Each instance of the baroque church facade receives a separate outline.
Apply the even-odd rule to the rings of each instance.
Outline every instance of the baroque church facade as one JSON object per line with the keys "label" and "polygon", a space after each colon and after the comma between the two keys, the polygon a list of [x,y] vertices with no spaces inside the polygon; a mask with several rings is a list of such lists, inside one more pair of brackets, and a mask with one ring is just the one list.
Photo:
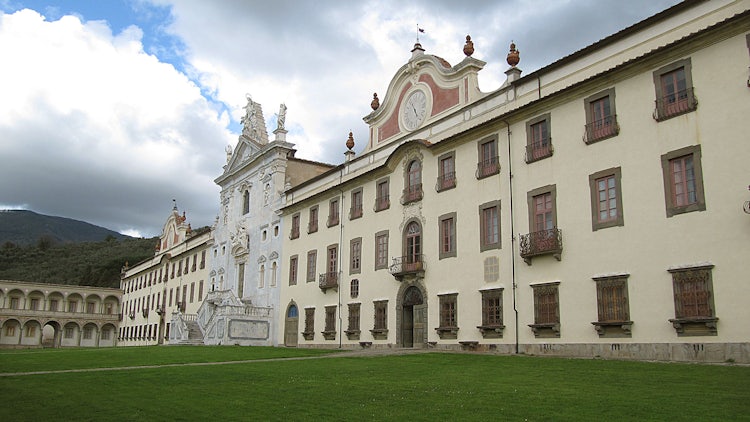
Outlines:
{"label": "baroque church facade", "polygon": [[511,43],[505,84],[492,92],[480,92],[477,77],[486,63],[473,57],[475,46],[467,35],[462,60],[454,66],[415,43],[410,59],[395,73],[384,96],[373,98],[372,112],[364,118],[370,129],[364,150],[356,157],[350,137],[345,163],[284,191],[281,305],[285,316],[276,334],[283,345],[301,347],[406,347],[497,351],[503,353],[669,360],[750,362],[746,323],[750,318],[744,259],[750,250],[747,241],[750,219],[741,206],[746,199],[748,147],[742,122],[750,110],[750,2],[724,0],[708,2],[683,2],[523,77],[518,49]]}

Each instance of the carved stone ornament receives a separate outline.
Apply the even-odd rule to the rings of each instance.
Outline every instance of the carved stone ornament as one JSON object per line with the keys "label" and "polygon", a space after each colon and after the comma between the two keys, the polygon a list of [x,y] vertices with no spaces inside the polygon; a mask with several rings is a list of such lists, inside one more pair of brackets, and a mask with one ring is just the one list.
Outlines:
{"label": "carved stone ornament", "polygon": [[371,103],[371,107],[373,110],[377,110],[378,109],[380,105],[377,93],[374,93],[373,95],[373,99]]}
{"label": "carved stone ornament", "polygon": [[520,61],[520,51],[516,50],[516,46],[515,43],[511,42],[510,46],[510,50],[507,56],[507,62],[510,66],[515,67]]}
{"label": "carved stone ornament", "polygon": [[466,35],[466,42],[463,48],[463,52],[467,57],[472,55],[474,51],[474,45],[472,40],[471,39],[470,35]]}
{"label": "carved stone ornament", "polygon": [[274,251],[269,255],[269,259],[272,260],[278,259],[279,255],[278,252]]}

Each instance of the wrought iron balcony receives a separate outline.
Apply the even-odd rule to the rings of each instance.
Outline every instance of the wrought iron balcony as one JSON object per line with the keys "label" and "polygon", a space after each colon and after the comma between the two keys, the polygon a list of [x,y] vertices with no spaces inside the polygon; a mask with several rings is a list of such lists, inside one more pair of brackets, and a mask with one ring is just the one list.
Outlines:
{"label": "wrought iron balcony", "polygon": [[390,206],[390,202],[389,195],[383,195],[375,198],[374,211],[376,212],[384,210],[389,208]]}
{"label": "wrought iron balcony", "polygon": [[423,193],[422,184],[421,183],[411,186],[409,186],[403,190],[403,194],[401,202],[404,205],[421,200],[423,197]]}
{"label": "wrought iron balcony", "polygon": [[562,237],[561,230],[557,228],[552,229],[544,230],[530,233],[525,235],[521,235],[520,244],[520,255],[528,265],[531,265],[531,259],[535,256],[552,254],[559,262],[561,260],[562,244]]}
{"label": "wrought iron balcony", "polygon": [[611,137],[616,136],[619,132],[619,127],[616,115],[611,115],[589,123],[585,125],[584,143],[589,144]]}
{"label": "wrought iron balcony", "polygon": [[334,288],[338,288],[338,272],[330,272],[326,273],[319,274],[319,287],[324,293],[329,289]]}
{"label": "wrought iron balcony", "polygon": [[477,165],[476,177],[479,179],[490,176],[491,175],[498,174],[500,170],[499,157],[495,156],[480,161]]}
{"label": "wrought iron balcony", "polygon": [[455,172],[451,172],[438,176],[436,184],[436,191],[438,192],[456,187],[456,181]]}
{"label": "wrought iron balcony", "polygon": [[527,145],[526,148],[526,163],[530,163],[536,161],[549,157],[553,155],[554,149],[551,142],[551,138],[549,137]]}
{"label": "wrought iron balcony", "polygon": [[694,94],[693,88],[688,88],[656,99],[656,108],[653,115],[655,120],[660,121],[668,119],[672,117],[690,112],[697,109],[698,102]]}
{"label": "wrought iron balcony", "polygon": [[414,256],[405,256],[393,258],[393,262],[389,268],[390,272],[397,280],[401,281],[403,277],[409,275],[420,276],[424,275],[425,268],[424,255],[418,255]]}

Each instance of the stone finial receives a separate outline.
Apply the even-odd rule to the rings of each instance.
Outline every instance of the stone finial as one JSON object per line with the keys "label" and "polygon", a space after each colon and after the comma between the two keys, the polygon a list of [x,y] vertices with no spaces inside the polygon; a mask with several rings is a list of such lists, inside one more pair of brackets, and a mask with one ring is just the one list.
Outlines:
{"label": "stone finial", "polygon": [[511,42],[510,46],[510,50],[507,56],[507,62],[510,66],[515,67],[520,61],[520,51],[516,50],[516,46],[514,42]]}
{"label": "stone finial", "polygon": [[474,51],[474,45],[472,40],[471,39],[470,35],[466,35],[466,42],[463,48],[463,52],[467,57],[472,55]]}
{"label": "stone finial", "polygon": [[378,109],[380,105],[377,93],[374,93],[373,95],[373,99],[370,105],[373,110],[377,110]]}
{"label": "stone finial", "polygon": [[352,150],[355,144],[353,136],[353,134],[350,130],[348,138],[346,142],[346,145],[349,150]]}

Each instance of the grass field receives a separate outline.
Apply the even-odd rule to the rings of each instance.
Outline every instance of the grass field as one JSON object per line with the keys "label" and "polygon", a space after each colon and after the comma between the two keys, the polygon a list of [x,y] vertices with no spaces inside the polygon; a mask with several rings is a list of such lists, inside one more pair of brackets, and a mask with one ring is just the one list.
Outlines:
{"label": "grass field", "polygon": [[[438,353],[356,357],[339,354],[322,359],[279,359],[322,355],[324,351],[299,349],[232,347],[147,347],[139,348],[31,350],[0,351],[0,373],[143,366],[134,369],[0,376],[0,395],[4,403],[0,410],[0,421],[47,420],[151,420],[477,420],[544,421],[697,420],[720,421],[750,420],[750,367],[741,366],[662,363]],[[153,365],[235,361],[238,363],[220,365],[147,367]]]}

